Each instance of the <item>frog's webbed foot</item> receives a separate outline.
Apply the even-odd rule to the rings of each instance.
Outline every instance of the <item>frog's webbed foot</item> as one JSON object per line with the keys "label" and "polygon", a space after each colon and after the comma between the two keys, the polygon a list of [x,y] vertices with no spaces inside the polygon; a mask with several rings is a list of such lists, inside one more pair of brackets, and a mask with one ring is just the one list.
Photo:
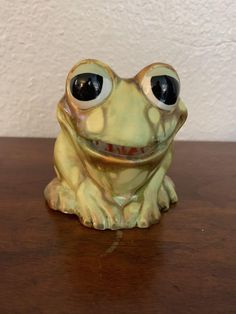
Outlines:
{"label": "frog's webbed foot", "polygon": [[153,224],[158,222],[160,219],[161,211],[165,211],[169,209],[171,203],[176,203],[178,199],[175,190],[173,181],[167,176],[165,176],[161,185],[160,189],[158,191],[158,195],[155,188],[147,189],[144,193],[144,197],[139,214],[136,225],[141,228],[146,228]]}
{"label": "frog's webbed foot", "polygon": [[159,222],[161,214],[157,201],[156,188],[151,187],[151,188],[148,187],[144,192],[143,199],[139,213],[136,223],[137,227],[142,228],[146,228],[155,223]]}
{"label": "frog's webbed foot", "polygon": [[144,201],[141,208],[140,213],[138,217],[136,225],[140,228],[146,228],[155,223],[159,222],[161,214],[155,198],[155,201],[149,200],[144,200]]}
{"label": "frog's webbed foot", "polygon": [[70,189],[67,185],[62,183],[58,178],[55,178],[47,185],[44,191],[44,194],[50,208],[54,209],[55,210],[59,210],[65,213],[75,213],[78,209],[77,210],[77,205],[76,196],[73,190]]}
{"label": "frog's webbed foot", "polygon": [[165,176],[163,180],[162,184],[158,192],[158,194],[157,201],[159,206],[162,211],[168,211],[170,204],[175,203],[179,200],[178,199],[175,189],[175,186],[171,178],[167,176]]}
{"label": "frog's webbed foot", "polygon": [[122,218],[121,213],[117,207],[113,203],[108,201],[97,186],[93,181],[87,178],[80,185],[77,192],[77,198],[79,206],[79,213],[78,215],[80,219],[81,223],[87,227],[91,227],[102,230],[107,229],[113,229],[111,230],[119,229],[122,223]]}

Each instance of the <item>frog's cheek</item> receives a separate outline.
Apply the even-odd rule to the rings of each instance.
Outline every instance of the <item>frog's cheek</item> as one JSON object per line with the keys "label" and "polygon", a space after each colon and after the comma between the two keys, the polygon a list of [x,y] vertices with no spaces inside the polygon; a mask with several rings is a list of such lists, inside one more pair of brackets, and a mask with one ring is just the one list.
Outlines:
{"label": "frog's cheek", "polygon": [[158,124],[160,121],[160,114],[157,108],[152,107],[152,109],[151,107],[148,111],[148,117],[151,122],[155,125],[159,125]]}
{"label": "frog's cheek", "polygon": [[96,134],[100,134],[102,131],[104,127],[104,114],[102,108],[96,108],[88,115],[85,124],[85,130],[87,134],[91,134],[89,133]]}
{"label": "frog's cheek", "polygon": [[180,119],[181,119],[180,127],[183,125],[187,118],[188,114],[187,109],[183,101],[181,99],[179,103],[179,108],[181,115]]}

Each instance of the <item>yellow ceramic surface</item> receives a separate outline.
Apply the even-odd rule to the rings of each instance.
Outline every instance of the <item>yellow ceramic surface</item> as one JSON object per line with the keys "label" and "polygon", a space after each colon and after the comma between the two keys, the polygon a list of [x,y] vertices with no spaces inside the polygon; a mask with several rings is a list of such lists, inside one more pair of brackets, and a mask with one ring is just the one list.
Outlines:
{"label": "yellow ceramic surface", "polygon": [[61,130],[55,144],[54,159],[56,177],[47,186],[44,192],[46,200],[51,208],[65,213],[76,214],[84,226],[100,229],[117,229],[138,227],[145,228],[159,221],[162,210],[167,210],[171,203],[178,202],[173,182],[166,174],[172,159],[172,145],[174,137],[186,119],[187,115],[186,107],[179,97],[179,78],[176,72],[171,66],[161,63],[152,64],[144,68],[133,79],[123,79],[119,77],[106,65],[96,60],[87,59],[77,64],[69,72],[66,82],[66,91],[57,108],[57,115]]}

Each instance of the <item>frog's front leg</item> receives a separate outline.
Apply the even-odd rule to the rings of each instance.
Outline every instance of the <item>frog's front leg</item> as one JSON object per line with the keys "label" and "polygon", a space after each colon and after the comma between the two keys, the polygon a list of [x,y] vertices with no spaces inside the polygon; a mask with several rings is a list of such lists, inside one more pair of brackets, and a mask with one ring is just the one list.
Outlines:
{"label": "frog's front leg", "polygon": [[163,172],[163,170],[159,168],[159,173],[152,178],[148,185],[145,189],[143,193],[143,200],[138,218],[137,219],[137,226],[141,228],[146,228],[153,224],[158,222],[160,218],[161,214],[160,209],[157,202],[157,194],[161,184],[164,174],[160,173],[160,171]]}
{"label": "frog's front leg", "polygon": [[99,186],[92,179],[87,177],[80,185],[77,192],[77,198],[79,209],[79,217],[82,224],[88,227],[93,227],[96,229],[104,230],[105,229],[111,229],[113,230],[118,229],[122,226],[123,222],[121,211],[114,203],[112,200],[108,200],[103,192]]}
{"label": "frog's front leg", "polygon": [[172,158],[171,148],[170,148],[156,172],[148,183],[143,192],[143,199],[141,207],[140,212],[137,219],[137,226],[141,228],[146,228],[155,223],[159,221],[161,214],[161,207],[158,198],[160,189],[162,192],[162,187],[165,183],[165,176],[168,168],[169,168]]}
{"label": "frog's front leg", "polygon": [[170,204],[173,204],[177,202],[178,201],[178,197],[175,190],[175,186],[174,183],[171,178],[166,175],[163,180],[162,184],[158,192],[157,202],[162,211],[168,211]]}
{"label": "frog's front leg", "polygon": [[54,149],[54,160],[55,164],[54,168],[56,173],[56,177],[48,184],[44,191],[45,197],[50,208],[61,211],[65,213],[74,213],[78,212],[78,206],[76,196],[76,192],[80,182],[83,180],[84,176],[81,171],[82,167],[73,144],[67,134],[63,129],[59,135],[56,141]]}

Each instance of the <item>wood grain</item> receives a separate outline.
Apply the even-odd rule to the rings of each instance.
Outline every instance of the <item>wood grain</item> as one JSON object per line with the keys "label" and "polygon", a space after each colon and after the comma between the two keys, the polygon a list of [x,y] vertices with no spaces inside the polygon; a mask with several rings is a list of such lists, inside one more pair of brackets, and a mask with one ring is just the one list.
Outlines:
{"label": "wood grain", "polygon": [[174,161],[169,173],[175,181],[180,199],[179,203],[162,217],[160,224],[147,229],[138,229],[118,231],[97,231],[86,228],[79,224],[77,218],[47,209],[42,193],[45,186],[54,175],[52,162],[53,154],[53,139],[19,139],[1,138],[0,144],[0,313],[164,313],[236,313],[236,143],[224,143],[176,142]]}

